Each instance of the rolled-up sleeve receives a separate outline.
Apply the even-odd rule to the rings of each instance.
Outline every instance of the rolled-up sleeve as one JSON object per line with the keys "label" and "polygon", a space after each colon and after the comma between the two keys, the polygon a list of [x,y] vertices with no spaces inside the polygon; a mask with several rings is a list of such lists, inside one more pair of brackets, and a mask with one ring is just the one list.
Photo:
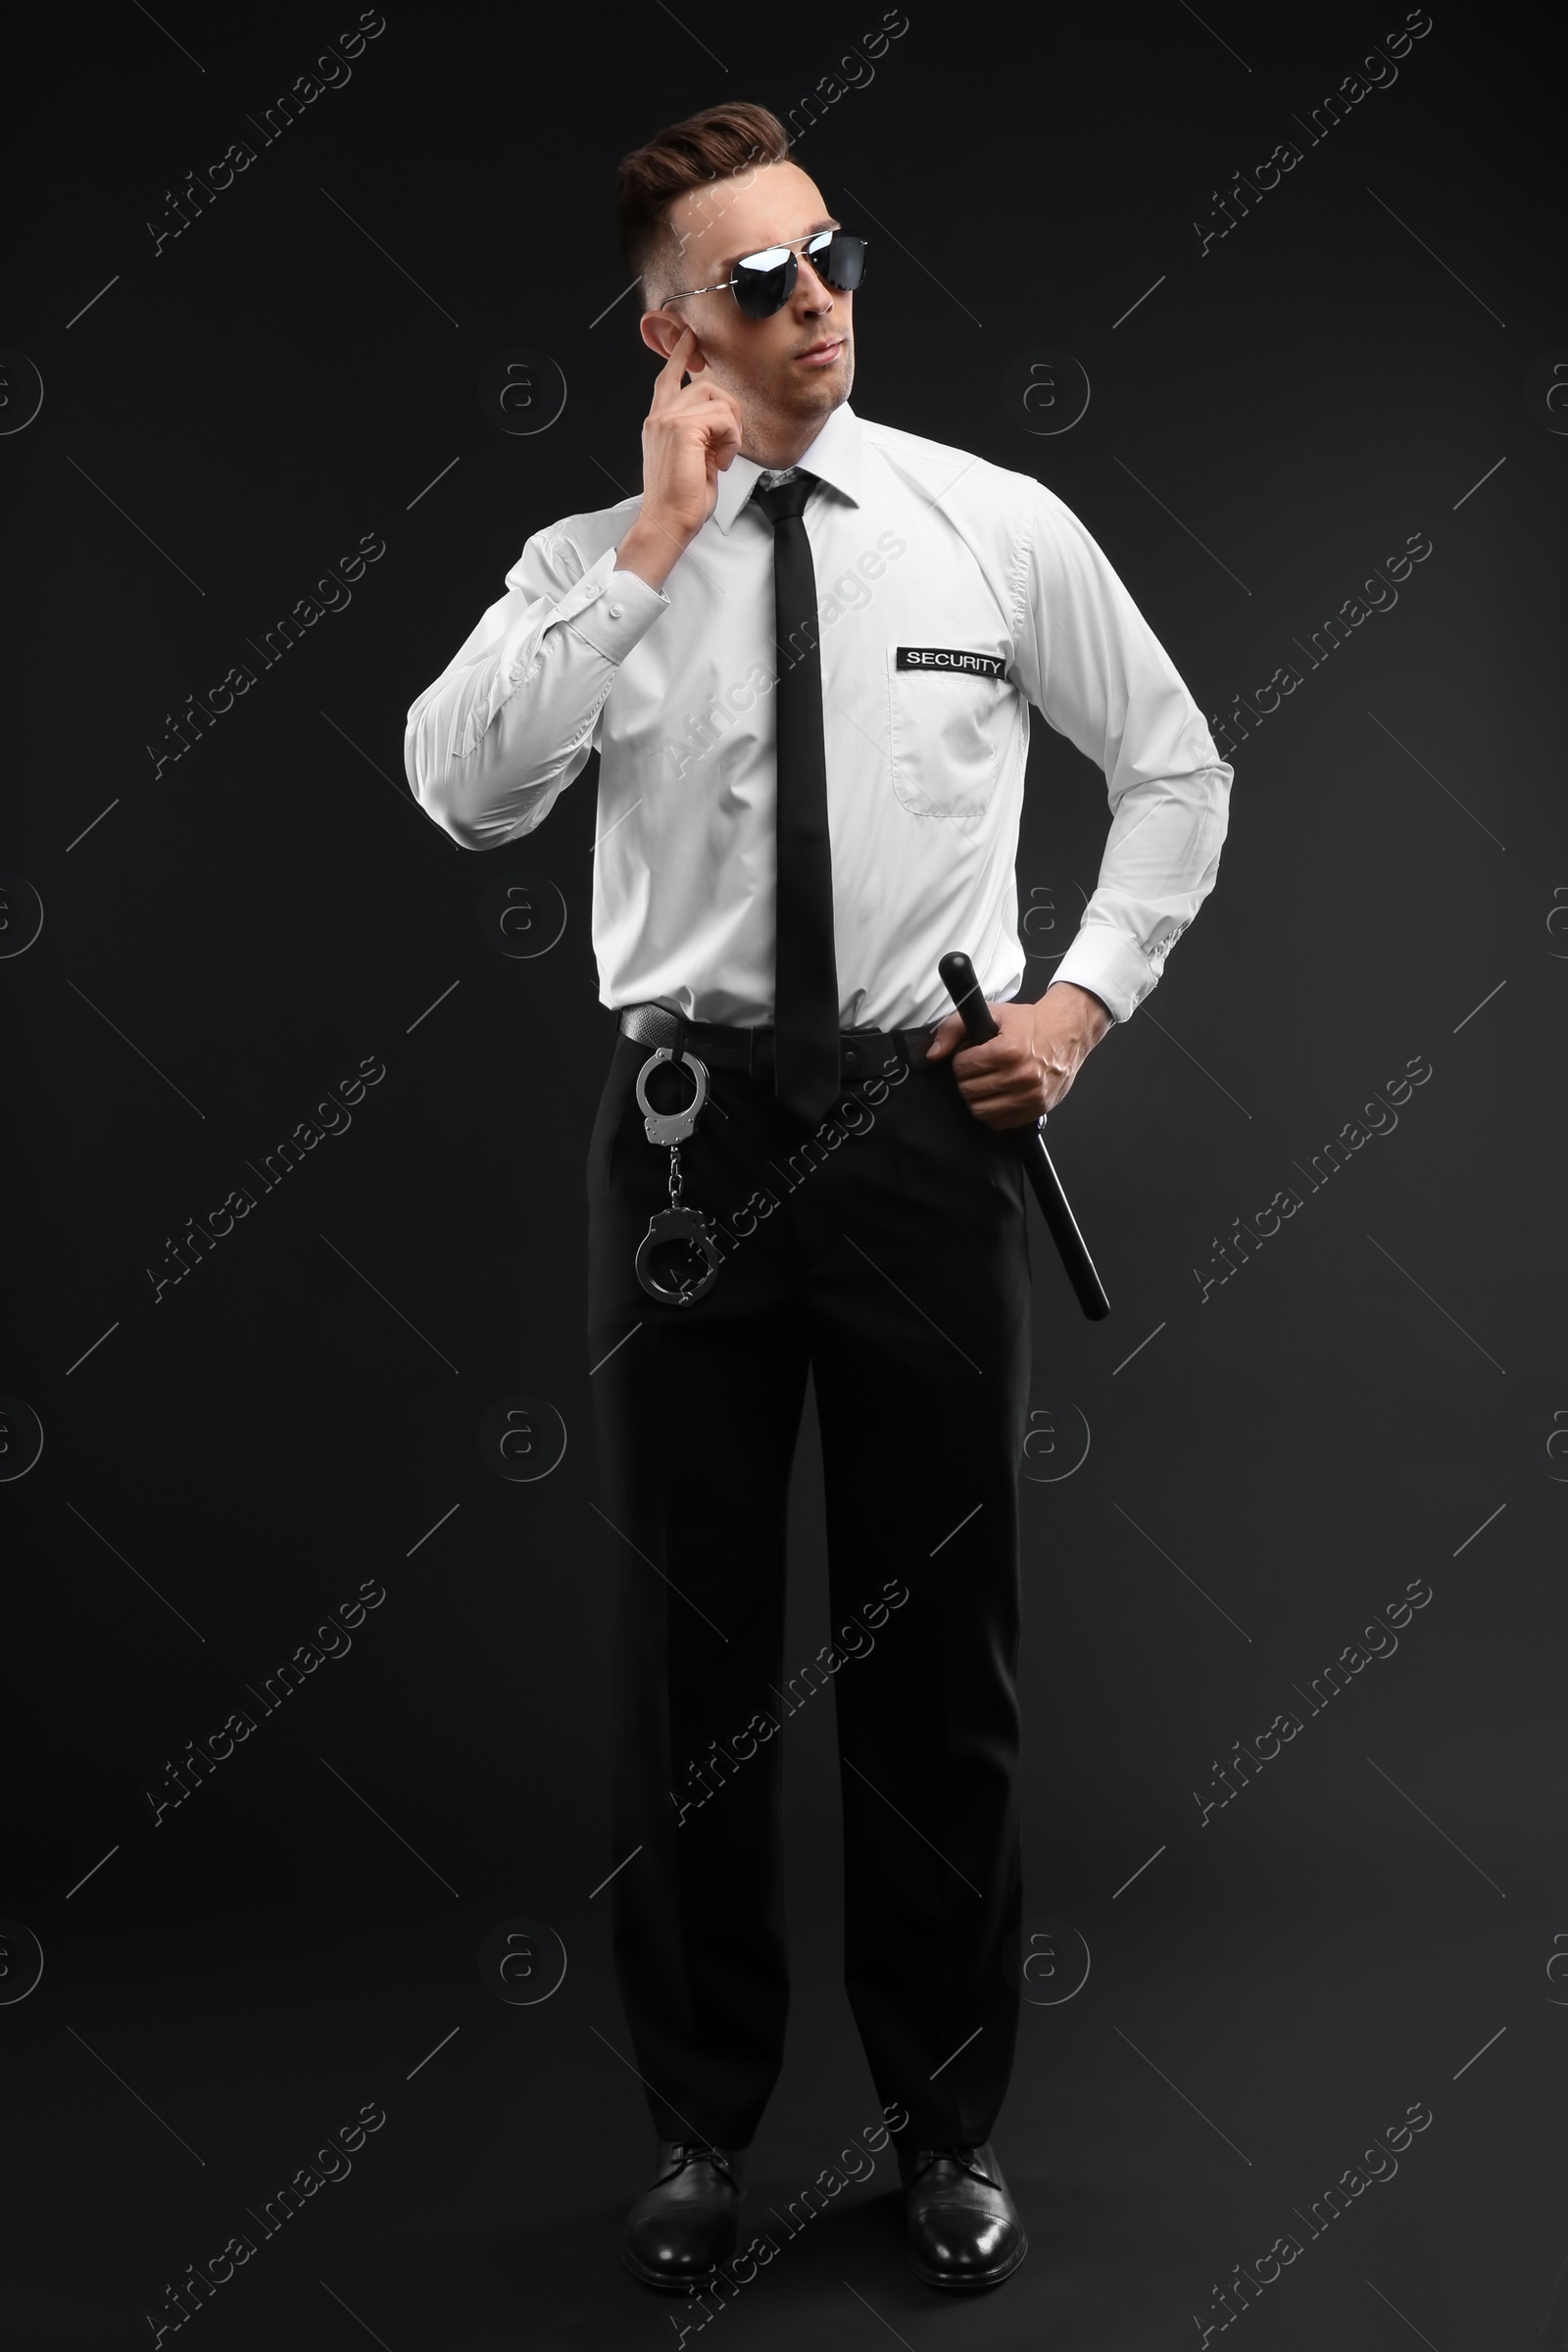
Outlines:
{"label": "rolled-up sleeve", "polygon": [[409,784],[425,811],[466,849],[485,850],[533,831],[585,765],[597,742],[600,714],[626,656],[667,606],[667,599],[636,575],[614,569],[614,547],[585,566],[571,535],[559,526],[529,539],[504,597],[488,609],[442,673],[414,703],[408,713],[404,759]]}
{"label": "rolled-up sleeve", "polygon": [[1189,926],[1215,882],[1227,828],[1232,767],[1220,759],[1198,705],[1101,548],[1069,510],[1043,485],[1035,484],[1025,507],[1014,583],[1015,682],[1050,724],[1102,770],[1112,819],[1097,881],[1075,938],[1061,957],[1052,984],[1068,980],[1098,995],[1117,1021],[1124,1021],[1158,983],[1170,947]]}

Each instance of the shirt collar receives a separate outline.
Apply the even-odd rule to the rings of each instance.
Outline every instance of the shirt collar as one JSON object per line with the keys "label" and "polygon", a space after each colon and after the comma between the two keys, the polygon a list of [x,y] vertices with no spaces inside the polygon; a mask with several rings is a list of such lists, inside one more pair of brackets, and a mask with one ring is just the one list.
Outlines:
{"label": "shirt collar", "polygon": [[[858,505],[862,447],[860,422],[846,400],[833,411],[797,464],[845,496],[853,504]],[[718,476],[717,499],[713,519],[726,535],[748,500],[762,468],[757,462],[738,455]]]}

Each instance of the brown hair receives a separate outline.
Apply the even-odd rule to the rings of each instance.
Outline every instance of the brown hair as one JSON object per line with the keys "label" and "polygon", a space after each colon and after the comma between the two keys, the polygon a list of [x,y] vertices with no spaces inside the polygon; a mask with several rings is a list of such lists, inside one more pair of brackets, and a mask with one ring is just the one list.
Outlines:
{"label": "brown hair", "polygon": [[791,143],[779,119],[760,105],[739,102],[714,106],[658,132],[653,139],[623,158],[618,169],[617,198],[621,251],[640,282],[646,304],[656,276],[662,282],[678,256],[680,245],[666,219],[669,205],[684,193],[723,177],[740,174],[753,166],[787,160]]}

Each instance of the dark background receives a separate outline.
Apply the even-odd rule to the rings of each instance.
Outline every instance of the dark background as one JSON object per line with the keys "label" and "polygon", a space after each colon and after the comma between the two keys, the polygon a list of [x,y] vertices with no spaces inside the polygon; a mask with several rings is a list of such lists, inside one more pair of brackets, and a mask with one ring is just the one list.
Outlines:
{"label": "dark background", "polygon": [[[43,930],[4,970],[17,1198],[1,1387],[42,1421],[42,1457],[5,1492],[10,1671],[5,1914],[41,1941],[42,1982],[0,2017],[10,2087],[10,2339],[26,2348],[151,2343],[146,2315],[368,2100],[386,2126],[191,2322],[205,2345],[434,2350],[672,2343],[670,2312],[615,2267],[618,2220],[653,2152],[609,1964],[605,1599],[616,1539],[599,1515],[584,1320],[585,1148],[612,1040],[588,939],[593,766],[528,843],[477,859],[428,822],[403,781],[403,714],[478,617],[533,529],[635,488],[650,374],[613,244],[612,167],[657,126],[725,95],[795,107],[880,12],[387,10],[384,30],[271,146],[244,127],[356,15],[166,6],[56,12],[16,76],[7,344],[42,372],[43,408],[0,452],[12,487],[7,944]],[[1547,228],[1559,206],[1544,21],[1441,6],[1397,72],[1314,147],[1295,123],[1404,12],[1187,7],[922,11],[796,149],[840,216],[875,238],[858,322],[858,411],[1044,478],[1094,532],[1214,721],[1292,661],[1303,684],[1242,743],[1220,882],[1154,997],[1094,1055],[1050,1132],[1115,1310],[1091,1327],[1034,1223],[1037,1426],[1091,1436],[1071,1476],[1025,1480],[1026,1909],[1086,1938],[1092,1972],[1072,2000],[1025,2007],[999,2144],[1033,2241],[1018,2278],[977,2307],[943,2302],[903,2271],[890,2155],[710,2326],[732,2346],[1036,2343],[1133,2351],[1201,2341],[1215,2287],[1292,2230],[1304,2251],[1237,2322],[1251,2347],[1523,2346],[1568,2249],[1564,2012],[1544,1961],[1568,1915],[1563,1857],[1561,1351],[1564,947],[1548,916],[1568,874],[1558,734],[1564,456],[1525,378],[1568,342]],[[756,2148],[756,2213],[794,2197],[877,2112],[840,1983],[836,1767],[827,1702],[790,1734],[790,1902],[798,1983],[786,2075]],[[1037,722],[1019,861],[1021,895],[1092,888],[1107,817],[1099,774]],[[387,1595],[332,1660],[155,1828],[144,1793],[367,1579]],[[793,1495],[791,1659],[827,1638],[818,1438],[808,1414]],[[476,397],[485,363],[521,346],[558,363],[568,399],[548,431],[504,434]],[[544,2003],[506,2005],[480,1980],[480,1940],[524,1918],[564,1939],[567,1976]],[[544,1481],[498,1477],[476,1442],[487,1409],[523,1395],[557,1408],[568,1446]],[[1026,432],[1002,396],[1011,364],[1048,348],[1079,359],[1093,398],[1070,432]],[[568,919],[547,956],[503,956],[480,930],[482,894],[518,871],[554,882]],[[386,1075],[272,1195],[244,1172],[369,1055]],[[1314,2238],[1302,2212],[1417,2101],[1434,2115],[1390,2178]],[[245,650],[368,532],[387,552],[272,669]],[[1295,1695],[1415,1578],[1433,1598],[1317,1718]],[[1416,532],[1434,552],[1319,669],[1295,648]],[[1433,1075],[1319,1193],[1298,1170],[1415,1056]],[[258,160],[155,256],[145,220],[242,133]],[[1205,1827],[1193,1791],[1289,1706],[1302,1733]],[[1303,161],[1204,255],[1191,221],[1288,136]],[[154,1304],[167,1243],[245,1182],[258,1206]],[[258,683],[155,777],[167,717],[246,660]],[[1303,1207],[1205,1300],[1219,1242],[1290,1184]],[[1026,996],[1048,983],[1054,940],[1039,929]],[[907,1477],[944,1434],[910,1428]]]}

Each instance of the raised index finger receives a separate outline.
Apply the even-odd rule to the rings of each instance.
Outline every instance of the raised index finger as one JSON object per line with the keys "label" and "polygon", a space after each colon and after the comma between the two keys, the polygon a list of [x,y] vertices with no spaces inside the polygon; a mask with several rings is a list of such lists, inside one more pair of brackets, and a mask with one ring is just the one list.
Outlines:
{"label": "raised index finger", "polygon": [[682,388],[682,379],[686,369],[686,363],[696,345],[695,331],[687,324],[682,324],[679,336],[666,361],[656,376],[654,396],[656,403],[676,393]]}

